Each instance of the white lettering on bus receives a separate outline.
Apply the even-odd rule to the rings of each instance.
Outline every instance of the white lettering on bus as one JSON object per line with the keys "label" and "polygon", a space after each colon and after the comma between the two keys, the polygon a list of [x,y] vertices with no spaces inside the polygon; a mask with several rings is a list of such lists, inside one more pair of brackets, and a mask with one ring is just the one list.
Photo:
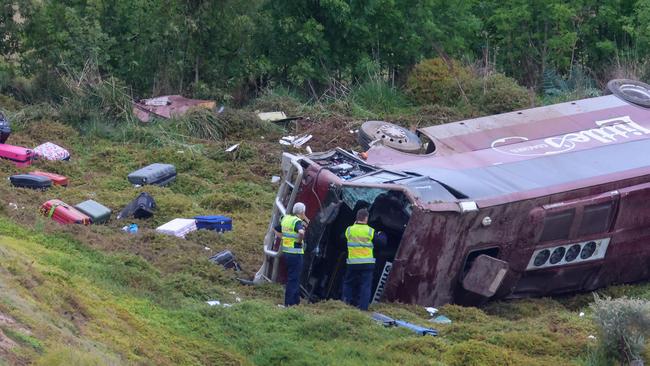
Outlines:
{"label": "white lettering on bus", "polygon": [[561,136],[550,137],[536,142],[532,145],[514,147],[510,149],[505,149],[506,143],[511,143],[513,140],[519,143],[524,143],[530,139],[519,136],[506,137],[494,141],[491,146],[494,150],[511,155],[530,156],[541,156],[561,153],[573,150],[578,144],[596,141],[605,144],[615,142],[619,139],[628,139],[634,136],[650,135],[650,129],[640,125],[632,120],[629,116],[623,116],[610,119],[595,121],[597,128],[594,128],[566,134]]}

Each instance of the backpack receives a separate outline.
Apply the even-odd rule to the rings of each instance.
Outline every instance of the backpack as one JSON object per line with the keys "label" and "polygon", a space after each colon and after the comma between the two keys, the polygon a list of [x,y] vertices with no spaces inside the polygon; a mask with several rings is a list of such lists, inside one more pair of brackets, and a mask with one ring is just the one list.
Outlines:
{"label": "backpack", "polygon": [[146,219],[152,217],[156,208],[156,204],[154,198],[146,192],[142,192],[132,201],[118,214],[117,219],[127,218],[132,216],[137,219]]}

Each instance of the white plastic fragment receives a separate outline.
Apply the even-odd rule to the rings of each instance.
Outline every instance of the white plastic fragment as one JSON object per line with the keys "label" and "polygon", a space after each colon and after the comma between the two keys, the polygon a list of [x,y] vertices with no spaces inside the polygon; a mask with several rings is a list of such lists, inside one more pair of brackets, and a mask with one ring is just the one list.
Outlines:
{"label": "white plastic fragment", "polygon": [[206,246],[205,245],[204,250],[209,251],[212,249],[210,248]]}
{"label": "white plastic fragment", "polygon": [[240,144],[238,143],[239,144],[235,144],[229,147],[224,151],[226,152],[233,152],[239,148]]}
{"label": "white plastic fragment", "polygon": [[236,297],[235,299],[237,302],[241,302],[241,298],[240,297]]}
{"label": "white plastic fragment", "polygon": [[591,335],[590,335],[586,338],[593,340],[597,339],[596,338],[595,336]]}
{"label": "white plastic fragment", "polygon": [[210,306],[222,305],[221,304],[219,300],[218,300],[212,300],[205,302]]}
{"label": "white plastic fragment", "polygon": [[278,183],[279,182],[281,178],[278,176],[272,176],[271,179],[271,183],[274,184]]}
{"label": "white plastic fragment", "polygon": [[293,146],[297,148],[301,147],[303,145],[307,142],[312,139],[313,135],[308,135],[301,137],[293,141]]}
{"label": "white plastic fragment", "polygon": [[425,307],[425,309],[430,316],[434,316],[437,312],[438,314],[438,309],[434,307]]}
{"label": "white plastic fragment", "polygon": [[584,317],[585,315],[585,313],[584,312],[580,312],[579,315],[579,317]]}
{"label": "white plastic fragment", "polygon": [[285,119],[287,119],[287,117],[285,113],[280,111],[281,112],[266,112],[258,113],[258,118],[263,121],[271,121],[269,122],[277,121]]}

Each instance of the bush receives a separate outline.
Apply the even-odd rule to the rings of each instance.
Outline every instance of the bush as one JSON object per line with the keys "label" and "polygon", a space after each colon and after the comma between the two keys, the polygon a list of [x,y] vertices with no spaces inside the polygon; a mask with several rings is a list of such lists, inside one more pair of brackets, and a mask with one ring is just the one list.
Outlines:
{"label": "bush", "polygon": [[485,114],[495,114],[508,112],[526,107],[530,105],[530,97],[526,89],[517,84],[516,80],[499,73],[494,73],[482,78],[472,79],[467,90],[468,96],[472,105]]}
{"label": "bush", "polygon": [[351,93],[351,101],[359,107],[367,111],[380,114],[394,113],[408,106],[408,103],[404,95],[398,90],[385,81],[378,78],[373,78],[373,80],[368,81],[357,86]]}
{"label": "bush", "polygon": [[288,89],[281,87],[277,87],[273,89],[267,89],[252,103],[252,108],[260,112],[267,112],[280,111],[285,112],[289,116],[293,116],[300,115],[303,111],[305,107],[298,97]]}
{"label": "bush", "polygon": [[425,60],[416,65],[407,80],[406,88],[408,93],[414,100],[420,104],[433,104],[454,105],[458,102],[462,95],[463,89],[471,78],[471,73],[470,69],[461,65],[458,61],[452,60],[448,63],[441,58],[434,58]]}
{"label": "bush", "polygon": [[591,307],[594,312],[593,316],[601,331],[601,343],[607,354],[627,364],[635,360],[640,360],[645,349],[645,338],[650,335],[650,300],[632,299],[624,297],[618,299],[602,298],[596,295],[595,300]]}

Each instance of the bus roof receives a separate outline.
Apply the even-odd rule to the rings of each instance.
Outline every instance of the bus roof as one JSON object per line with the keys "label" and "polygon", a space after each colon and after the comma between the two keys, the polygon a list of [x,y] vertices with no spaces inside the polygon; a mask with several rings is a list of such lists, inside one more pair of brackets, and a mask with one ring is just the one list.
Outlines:
{"label": "bus roof", "polygon": [[522,199],[528,196],[521,193],[534,191],[536,195],[578,188],[603,182],[627,178],[630,174],[641,175],[650,174],[650,161],[646,158],[650,152],[650,110],[630,104],[614,96],[605,96],[462,121],[421,129],[421,133],[427,135],[436,146],[436,152],[426,155],[416,155],[403,153],[381,146],[373,147],[369,152],[368,163],[395,171],[410,172],[429,177],[449,188],[462,197],[478,200],[507,195],[513,199]]}

